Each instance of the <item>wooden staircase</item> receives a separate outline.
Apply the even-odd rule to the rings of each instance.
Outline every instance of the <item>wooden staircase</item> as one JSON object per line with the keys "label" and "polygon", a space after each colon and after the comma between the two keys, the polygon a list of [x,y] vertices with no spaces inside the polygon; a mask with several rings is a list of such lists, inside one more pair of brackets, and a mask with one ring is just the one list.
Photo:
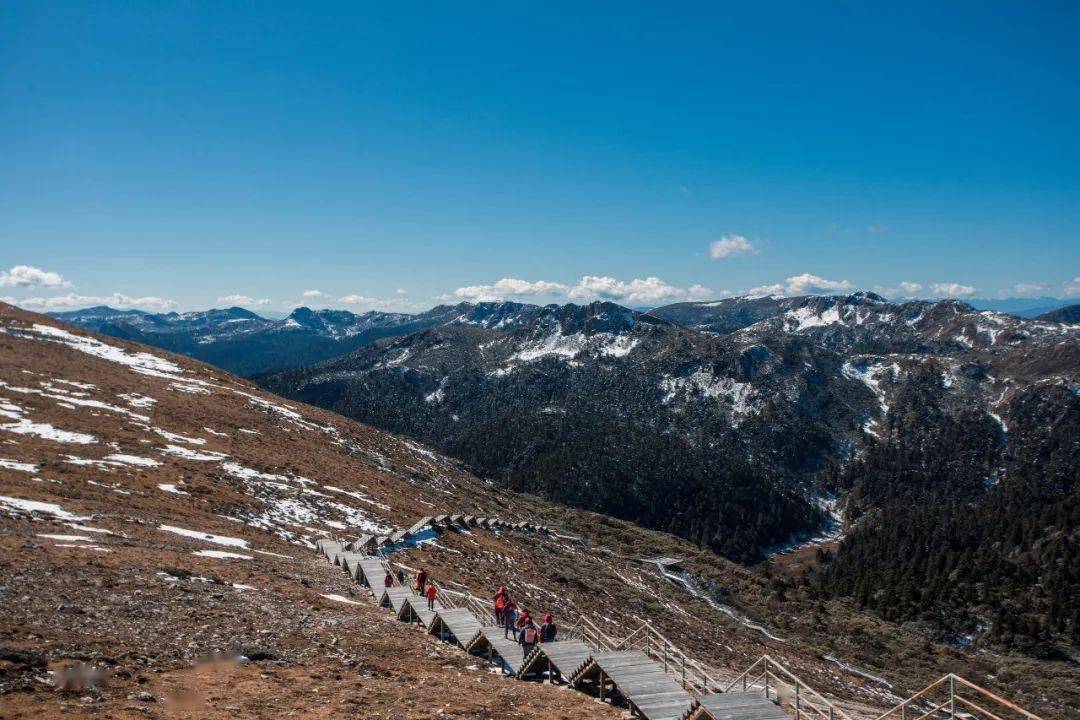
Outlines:
{"label": "wooden staircase", "polygon": [[[848,715],[771,656],[764,655],[728,683],[719,680],[720,673],[685,654],[647,621],[624,638],[613,638],[584,615],[562,631],[559,642],[539,644],[526,656],[518,643],[504,636],[487,601],[467,593],[439,589],[434,610],[427,609],[427,600],[394,578],[389,588],[383,582],[391,567],[383,556],[351,551],[343,541],[319,540],[318,551],[361,584],[369,588],[380,606],[392,609],[401,620],[418,622],[427,632],[500,666],[505,673],[521,679],[536,678],[565,682],[572,688],[591,692],[602,700],[622,702],[644,720],[853,720]],[[959,676],[948,674],[872,720],[1042,720],[1039,716]],[[438,516],[417,523],[414,528],[445,522],[480,527],[500,527],[500,521],[490,518]],[[530,531],[519,524],[508,528]]]}

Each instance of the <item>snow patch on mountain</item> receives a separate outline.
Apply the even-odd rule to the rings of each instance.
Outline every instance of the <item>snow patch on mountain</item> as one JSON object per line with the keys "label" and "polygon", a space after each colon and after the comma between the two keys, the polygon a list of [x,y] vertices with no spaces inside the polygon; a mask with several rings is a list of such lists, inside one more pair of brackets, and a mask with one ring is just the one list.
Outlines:
{"label": "snow patch on mountain", "polygon": [[[887,380],[892,381],[902,370],[897,362],[872,361],[863,359],[845,361],[841,367],[841,373],[849,379],[861,382],[872,391],[878,402],[879,411],[882,418],[888,413],[889,407],[885,390],[882,386],[882,381]],[[863,430],[870,434],[879,435],[877,428],[880,421],[876,418],[869,418],[863,426]]]}
{"label": "snow patch on mountain", "polygon": [[63,443],[80,444],[92,444],[99,442],[97,438],[90,434],[58,429],[49,423],[35,422],[23,416],[26,412],[24,408],[5,398],[0,398],[0,416],[14,420],[16,422],[0,424],[0,430],[17,434],[32,436]]}
{"label": "snow patch on mountain", "polygon": [[785,313],[785,328],[791,332],[800,332],[809,328],[841,323],[838,307],[834,306],[818,313],[813,307],[805,306]]}
{"label": "snow patch on mountain", "polygon": [[668,405],[680,397],[686,398],[697,395],[714,400],[723,400],[729,403],[736,418],[741,418],[753,410],[752,402],[756,394],[754,388],[748,383],[740,383],[729,377],[719,376],[711,370],[700,368],[691,374],[683,377],[665,375],[661,377],[660,388],[664,393],[661,402]]}

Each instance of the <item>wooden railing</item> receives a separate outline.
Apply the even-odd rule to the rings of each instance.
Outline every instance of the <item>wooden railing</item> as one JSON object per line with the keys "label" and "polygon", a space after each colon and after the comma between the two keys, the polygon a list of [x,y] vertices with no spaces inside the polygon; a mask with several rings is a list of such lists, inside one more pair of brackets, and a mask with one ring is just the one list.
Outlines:
{"label": "wooden railing", "polygon": [[725,687],[719,688],[725,693],[737,688],[746,691],[762,688],[767,699],[773,700],[797,720],[850,720],[849,716],[776,660],[765,654]]}
{"label": "wooden railing", "polygon": [[617,649],[620,641],[608,635],[584,615],[581,615],[573,625],[562,633],[565,637],[574,638],[599,651],[609,652]]}
{"label": "wooden railing", "polygon": [[482,599],[475,596],[470,593],[439,588],[440,600],[445,596],[444,604],[449,602],[448,607],[464,607],[470,609],[481,623],[494,623],[496,619],[492,608]]}
{"label": "wooden railing", "polygon": [[717,679],[715,670],[709,668],[702,663],[690,657],[649,623],[646,622],[620,642],[618,649],[638,649],[664,665],[664,669],[678,678],[685,689],[698,696],[717,691],[722,687],[721,682]]}
{"label": "wooden railing", "polygon": [[581,640],[598,651],[607,652],[626,650],[640,650],[650,657],[663,664],[665,671],[679,679],[685,689],[698,696],[719,690],[723,684],[716,678],[715,671],[690,657],[649,623],[644,623],[624,638],[616,638],[606,633],[586,616],[580,616],[568,630],[563,631],[564,636]]}
{"label": "wooden railing", "polygon": [[980,686],[954,674],[946,675],[878,717],[876,720],[937,720],[945,717],[951,720],[958,717],[979,720],[1042,720],[1040,717]]}

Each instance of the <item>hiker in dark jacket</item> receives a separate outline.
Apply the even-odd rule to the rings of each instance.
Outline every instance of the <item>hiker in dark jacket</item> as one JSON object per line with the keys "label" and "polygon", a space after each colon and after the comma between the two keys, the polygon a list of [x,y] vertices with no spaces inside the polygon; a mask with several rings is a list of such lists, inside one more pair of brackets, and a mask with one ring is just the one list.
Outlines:
{"label": "hiker in dark jacket", "polygon": [[512,632],[517,638],[515,624],[517,617],[517,609],[516,605],[512,599],[508,599],[503,609],[504,633],[504,638],[509,638]]}
{"label": "hiker in dark jacket", "polygon": [[540,642],[543,643],[549,643],[555,641],[557,633],[557,628],[550,613],[543,618],[543,622],[539,628]]}
{"label": "hiker in dark jacket", "polygon": [[424,594],[427,582],[428,576],[425,569],[421,569],[416,574],[414,587],[416,594],[423,596]]}
{"label": "hiker in dark jacket", "polygon": [[403,586],[405,585],[405,573],[400,569],[396,572],[396,576],[399,584]]}

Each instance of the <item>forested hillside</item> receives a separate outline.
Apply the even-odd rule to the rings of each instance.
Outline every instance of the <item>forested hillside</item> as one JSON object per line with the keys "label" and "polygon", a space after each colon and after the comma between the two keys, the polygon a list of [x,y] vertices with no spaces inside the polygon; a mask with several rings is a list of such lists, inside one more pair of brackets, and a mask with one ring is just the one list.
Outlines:
{"label": "forested hillside", "polygon": [[818,575],[817,584],[827,595],[852,597],[860,607],[871,607],[887,619],[917,623],[944,640],[1013,648],[1039,657],[1080,660],[1080,481],[1080,400],[1074,390],[1056,384],[1037,388],[1014,400],[1004,420],[1009,428],[1007,442],[1000,427],[975,411],[952,415],[940,412],[934,401],[940,391],[933,378],[924,377],[902,394],[887,422],[888,440],[870,448],[863,458],[844,466],[836,478],[837,488],[849,492],[849,517],[857,526]]}

